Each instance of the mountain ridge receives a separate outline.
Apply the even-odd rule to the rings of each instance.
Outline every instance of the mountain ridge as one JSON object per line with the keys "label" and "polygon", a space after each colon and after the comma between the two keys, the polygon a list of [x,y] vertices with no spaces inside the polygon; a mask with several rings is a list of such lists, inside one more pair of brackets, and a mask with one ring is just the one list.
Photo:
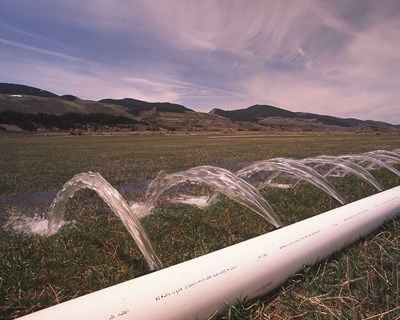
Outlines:
{"label": "mountain ridge", "polygon": [[98,101],[102,103],[115,104],[120,105],[128,108],[132,113],[137,115],[144,111],[148,111],[154,108],[159,111],[174,112],[180,113],[185,112],[196,112],[182,105],[172,103],[168,102],[148,102],[131,98],[113,99],[108,98],[106,99],[102,99]]}
{"label": "mountain ridge", "polygon": [[0,83],[0,94],[19,95],[30,95],[42,97],[53,98],[59,97],[59,96],[49,91],[30,86],[21,84],[7,83]]}
{"label": "mountain ridge", "polygon": [[216,108],[210,111],[211,113],[220,115],[236,121],[245,121],[258,122],[263,119],[273,117],[300,119],[306,119],[311,120],[315,119],[327,125],[335,125],[347,127],[356,126],[363,122],[371,122],[369,121],[379,122],[380,121],[368,120],[363,120],[352,118],[344,118],[326,115],[304,112],[294,112],[284,109],[269,105],[263,105],[257,104],[244,109],[228,110],[224,110]]}
{"label": "mountain ridge", "polygon": [[83,100],[71,94],[67,94],[60,96],[49,91],[21,84],[0,83],[0,112],[7,110],[25,113],[49,113],[60,115],[71,112],[88,114],[93,113],[102,113],[129,118],[146,123],[153,128],[163,128],[169,130],[203,131],[214,130],[228,131],[233,130],[254,130],[319,131],[351,131],[362,130],[381,131],[400,130],[400,125],[394,125],[379,121],[337,117],[304,112],[295,112],[269,105],[256,104],[246,108],[233,110],[226,110],[215,108],[208,113],[197,112],[182,105],[168,102],[149,102],[131,98],[115,99],[108,98],[97,101],[89,100]]}

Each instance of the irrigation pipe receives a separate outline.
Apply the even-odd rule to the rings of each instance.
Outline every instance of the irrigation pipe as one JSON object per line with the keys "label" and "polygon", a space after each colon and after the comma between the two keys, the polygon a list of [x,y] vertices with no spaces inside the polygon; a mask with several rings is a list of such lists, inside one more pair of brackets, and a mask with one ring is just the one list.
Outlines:
{"label": "irrigation pipe", "polygon": [[102,319],[106,320],[149,319],[205,319],[222,311],[226,306],[246,297],[253,298],[269,292],[284,283],[286,279],[306,265],[310,265],[338,251],[378,228],[388,219],[397,217],[400,212],[400,186],[379,193],[263,235],[211,253],[87,295],[42,310],[20,318],[25,320],[42,319]]}

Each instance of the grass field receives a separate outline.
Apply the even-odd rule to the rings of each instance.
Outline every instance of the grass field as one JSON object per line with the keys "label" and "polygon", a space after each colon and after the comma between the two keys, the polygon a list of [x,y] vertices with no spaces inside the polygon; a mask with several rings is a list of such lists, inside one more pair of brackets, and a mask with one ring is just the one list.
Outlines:
{"label": "grass field", "polygon": [[[0,140],[0,196],[5,196],[57,190],[75,174],[88,171],[97,171],[114,186],[153,180],[161,169],[172,173],[200,165],[214,165],[234,171],[255,160],[282,157],[302,158],[319,155],[340,155],[381,149],[390,150],[400,147],[400,135],[324,134],[320,135],[135,135],[103,136],[53,136],[5,137]],[[0,318],[13,318],[147,273],[146,264],[130,236],[104,203],[92,191],[82,191],[68,203],[67,219],[76,223],[49,238],[16,234],[6,230],[0,230]],[[220,319],[382,319],[396,319],[400,314],[400,220],[390,222],[371,236],[315,266],[307,268],[295,275],[281,288],[266,296],[254,301],[238,301],[237,305],[229,307]],[[206,210],[185,206],[168,204],[157,207],[154,214],[143,219],[144,226],[154,244],[157,252],[166,266],[175,264],[270,231],[272,227],[251,211],[223,197],[218,204]],[[299,187],[289,190],[267,190],[263,194],[286,225],[339,206],[335,200],[313,187],[302,183]],[[351,177],[330,180],[349,202],[372,194],[376,191],[364,182]],[[400,179],[383,169],[371,172],[386,189],[400,184]],[[123,196],[134,201],[143,196],[141,192],[132,194],[127,191]],[[0,220],[3,224],[12,208],[0,212]]]}

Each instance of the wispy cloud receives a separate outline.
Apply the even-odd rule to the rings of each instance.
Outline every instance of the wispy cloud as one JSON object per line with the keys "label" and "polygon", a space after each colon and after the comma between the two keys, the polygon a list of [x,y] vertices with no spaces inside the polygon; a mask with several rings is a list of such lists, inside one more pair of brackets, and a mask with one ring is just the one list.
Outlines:
{"label": "wispy cloud", "polygon": [[368,118],[400,123],[400,115],[398,111],[400,72],[398,53],[400,49],[400,2],[395,0],[370,1],[266,0],[247,1],[243,0],[173,0],[169,1],[143,0],[109,1],[105,0],[67,1],[57,4],[49,0],[38,0],[33,3],[15,2],[0,5],[0,10],[4,16],[4,33],[0,38],[0,46],[7,49],[0,54],[3,77],[15,79],[22,83],[39,84],[46,89],[58,88],[83,97],[100,99],[109,96],[122,98],[127,96],[152,101],[170,101],[205,110],[220,106],[226,108],[246,107],[254,103],[267,103],[297,111],[308,111],[350,117]]}
{"label": "wispy cloud", "polygon": [[59,52],[33,46],[13,41],[8,40],[3,38],[0,38],[0,44],[13,47],[38,53],[58,58],[77,62],[84,62],[85,60],[78,57],[73,56],[69,55]]}

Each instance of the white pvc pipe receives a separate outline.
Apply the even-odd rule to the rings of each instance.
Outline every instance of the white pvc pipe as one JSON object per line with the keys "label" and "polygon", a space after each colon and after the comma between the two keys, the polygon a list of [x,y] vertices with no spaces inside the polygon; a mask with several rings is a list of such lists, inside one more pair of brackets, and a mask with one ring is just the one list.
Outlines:
{"label": "white pvc pipe", "polygon": [[21,318],[26,320],[41,319],[102,319],[106,320],[147,319],[201,319],[210,317],[223,310],[227,304],[234,304],[238,299],[253,298],[266,293],[278,287],[289,277],[305,265],[309,265],[326,257],[373,231],[383,224],[385,220],[400,215],[400,187],[396,187],[357,201],[263,235],[226,248],[144,276],[56,305]]}

